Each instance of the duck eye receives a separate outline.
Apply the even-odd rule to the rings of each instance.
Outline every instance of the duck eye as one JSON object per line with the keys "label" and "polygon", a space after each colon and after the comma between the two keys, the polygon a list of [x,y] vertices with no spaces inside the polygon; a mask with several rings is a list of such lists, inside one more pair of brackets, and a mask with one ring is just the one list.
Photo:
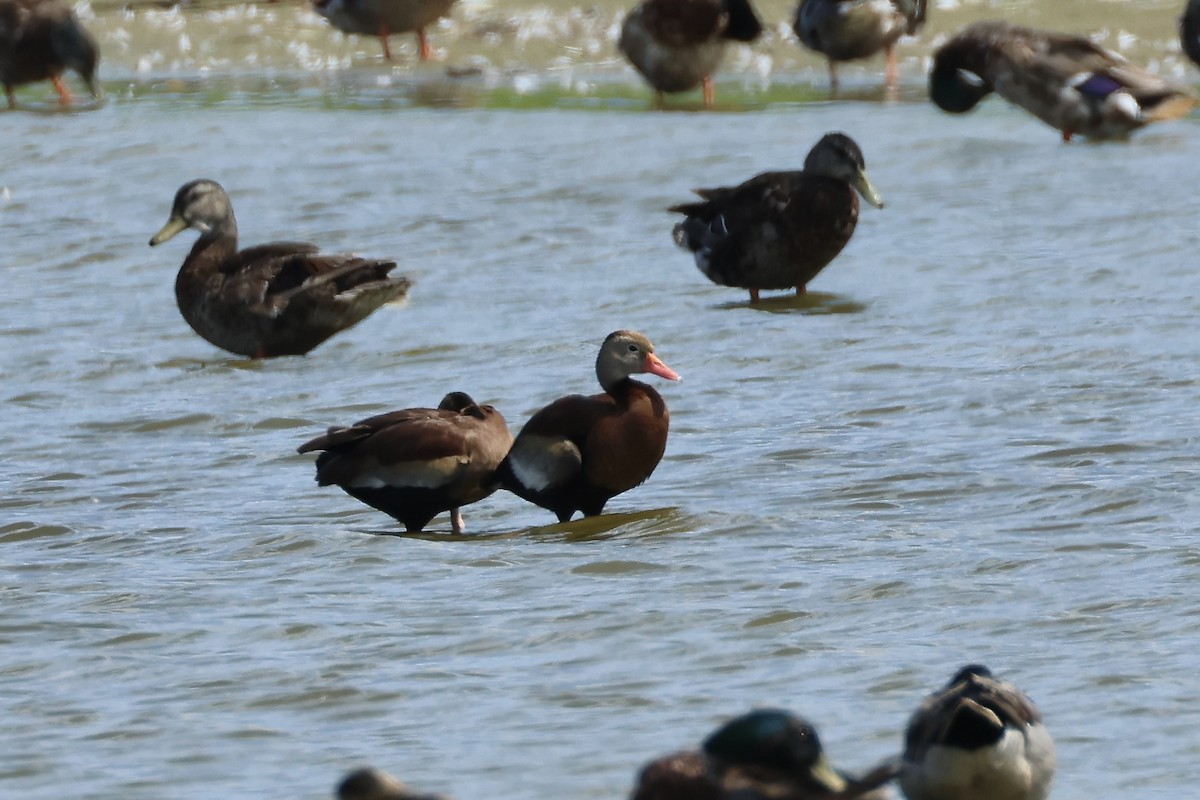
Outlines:
{"label": "duck eye", "polygon": [[639,350],[638,346],[635,344],[630,344],[629,347],[629,352],[634,353],[638,352]]}

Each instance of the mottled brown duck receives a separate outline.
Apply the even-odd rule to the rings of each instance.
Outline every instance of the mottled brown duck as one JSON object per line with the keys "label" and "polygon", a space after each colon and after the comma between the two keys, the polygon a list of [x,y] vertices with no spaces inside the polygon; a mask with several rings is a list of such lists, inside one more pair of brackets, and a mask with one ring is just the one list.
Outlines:
{"label": "mottled brown duck", "polygon": [[885,86],[891,93],[897,90],[899,75],[895,46],[902,36],[916,34],[925,23],[926,0],[801,0],[796,12],[793,28],[801,43],[813,50],[826,56],[832,92],[838,91],[837,62],[869,58],[882,51],[886,53]]}
{"label": "mottled brown duck", "polygon": [[385,60],[392,60],[388,40],[391,35],[403,33],[416,33],[418,42],[418,53],[420,61],[429,61],[434,55],[424,29],[449,13],[455,0],[313,0],[314,9],[340,30],[346,33],[378,36],[381,41]]}
{"label": "mottled brown duck", "polygon": [[898,774],[894,761],[888,761],[860,779],[834,768],[824,752],[814,727],[805,720],[782,710],[759,709],[731,720],[708,737],[701,750],[675,753],[652,761],[640,771],[630,800],[883,800],[888,796],[886,784]]}
{"label": "mottled brown duck", "polygon": [[624,19],[618,42],[618,49],[654,89],[658,105],[662,105],[664,93],[679,93],[702,87],[704,106],[712,107],[715,97],[713,76],[723,58],[729,41],[751,42],[761,34],[762,25],[748,0],[645,0],[633,8]]}
{"label": "mottled brown duck", "polygon": [[298,242],[275,242],[238,250],[238,231],[230,200],[223,188],[213,180],[191,180],[177,191],[168,223],[149,241],[152,247],[191,227],[201,234],[178,272],[175,288],[177,304],[186,321],[202,338],[229,352],[256,358],[305,354],[335,334],[358,323],[385,304],[405,297],[411,283],[406,277],[389,278],[397,263],[345,254],[321,254],[315,245]]}
{"label": "mottled brown duck", "polygon": [[974,22],[935,51],[930,78],[930,96],[934,103],[949,113],[966,113],[993,91],[1061,132],[1064,142],[1077,135],[1098,139],[1123,138],[1149,123],[1183,117],[1197,102],[1188,89],[1153,74],[1081,36],[1040,31],[1001,21]]}
{"label": "mottled brown duck", "polygon": [[500,470],[502,487],[555,514],[564,523],[578,510],[588,516],[600,514],[608,500],[645,482],[664,455],[670,418],[665,402],[652,387],[631,378],[634,374],[649,373],[674,381],[680,377],[657,357],[650,341],[638,332],[619,330],[609,335],[602,344],[596,362],[596,374],[604,393],[592,396],[570,395],[559,399],[535,413],[522,428]]}
{"label": "mottled brown duck", "polygon": [[352,771],[341,780],[335,790],[336,800],[449,800],[446,796],[415,791],[391,775],[378,769],[368,767]]}
{"label": "mottled brown duck", "polygon": [[855,230],[859,211],[858,193],[875,207],[883,208],[882,199],[867,177],[861,149],[851,138],[841,133],[827,133],[809,152],[802,171],[764,172],[734,187],[694,190],[703,199],[668,209],[686,216],[672,231],[677,244],[692,252],[697,266],[715,284],[748,289],[752,304],[759,301],[760,290],[794,288],[797,294],[804,294],[807,284],[842,251]]}
{"label": "mottled brown duck", "polygon": [[912,717],[907,727],[900,784],[908,800],[1043,800],[1049,791],[1057,764],[1054,743],[1034,703],[1012,684],[996,679],[985,666],[970,665],[959,670],[946,686],[926,699]]}
{"label": "mottled brown duck", "polygon": [[347,427],[331,427],[326,433],[298,447],[298,452],[322,451],[316,462],[317,483],[322,486],[337,485],[348,494],[400,521],[410,533],[422,530],[438,514],[450,510],[453,533],[462,533],[465,528],[460,508],[490,496],[499,486],[496,470],[514,442],[503,416],[493,406],[476,404],[466,393],[454,392],[445,396],[437,409],[411,408],[367,418]]}
{"label": "mottled brown duck", "polygon": [[84,27],[69,6],[60,0],[0,0],[0,82],[4,86],[8,107],[15,108],[15,87],[43,80],[51,80],[62,105],[69,105],[73,99],[62,78],[62,74],[68,69],[77,73],[84,81],[93,97],[100,97],[100,90],[96,74],[99,53],[96,41]]}

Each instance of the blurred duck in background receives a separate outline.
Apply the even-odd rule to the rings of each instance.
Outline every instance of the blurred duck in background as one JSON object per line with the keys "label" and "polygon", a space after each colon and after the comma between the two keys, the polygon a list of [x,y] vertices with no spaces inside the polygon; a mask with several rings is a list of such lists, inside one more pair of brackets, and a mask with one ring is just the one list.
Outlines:
{"label": "blurred duck in background", "polygon": [[51,81],[62,105],[70,105],[72,97],[61,77],[67,69],[77,73],[85,82],[92,96],[98,98],[101,94],[96,75],[99,53],[96,41],[84,27],[69,6],[61,0],[0,0],[0,80],[3,84],[9,109],[15,108],[15,87],[47,79]]}
{"label": "blurred duck in background", "polygon": [[1060,131],[1064,142],[1078,135],[1099,139],[1123,138],[1149,123],[1179,118],[1189,113],[1197,101],[1188,89],[1157,76],[1081,36],[1039,31],[1002,21],[983,21],[970,25],[935,51],[930,78],[930,97],[937,106],[950,113],[966,113],[993,91]]}
{"label": "blurred duck in background", "polygon": [[759,36],[763,27],[748,0],[645,0],[630,11],[623,22],[617,48],[656,91],[656,105],[662,106],[664,93],[679,93],[702,87],[704,108],[711,108],[715,99],[713,76],[724,56],[727,44],[732,41],[751,42]]}
{"label": "blurred duck in background", "polygon": [[836,94],[839,88],[836,62],[869,58],[882,51],[886,52],[885,85],[888,94],[897,92],[899,76],[895,47],[897,41],[904,35],[915,35],[925,23],[926,0],[801,0],[796,12],[793,28],[800,41],[807,47],[826,56],[832,92]]}
{"label": "blurred duck in background", "polygon": [[424,29],[448,14],[455,0],[313,0],[315,11],[340,30],[347,33],[379,36],[381,41],[385,60],[392,60],[388,40],[392,34],[416,33],[418,42],[418,54],[421,62],[433,59],[433,52]]}

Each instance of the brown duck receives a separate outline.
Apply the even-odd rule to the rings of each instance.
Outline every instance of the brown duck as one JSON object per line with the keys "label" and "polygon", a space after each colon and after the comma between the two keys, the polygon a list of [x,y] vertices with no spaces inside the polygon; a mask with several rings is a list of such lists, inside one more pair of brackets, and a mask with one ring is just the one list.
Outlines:
{"label": "brown duck", "polygon": [[231,203],[224,189],[214,181],[201,179],[184,184],[177,192],[168,223],[149,241],[152,247],[191,227],[201,234],[178,272],[175,288],[177,303],[186,321],[203,339],[230,352],[255,358],[305,354],[335,334],[360,322],[381,306],[405,297],[411,283],[406,277],[388,278],[396,262],[363,258],[349,254],[320,254],[315,244],[281,241],[238,250],[238,233]]}
{"label": "brown duck", "polygon": [[799,39],[805,46],[826,56],[832,91],[836,93],[838,86],[836,62],[868,58],[883,50],[886,55],[885,84],[892,93],[897,89],[899,74],[895,50],[896,43],[903,35],[915,35],[925,23],[926,0],[802,0],[797,8],[793,28]]}
{"label": "brown duck", "polygon": [[101,95],[95,72],[99,58],[97,44],[68,5],[60,0],[0,0],[0,80],[3,84],[9,109],[15,107],[14,87],[38,81],[51,80],[62,105],[71,103],[71,94],[61,78],[63,71],[74,70],[86,83],[93,98]]}
{"label": "brown duck", "polygon": [[1081,36],[1041,31],[998,20],[972,23],[935,51],[929,82],[931,99],[941,110],[958,114],[968,112],[993,91],[1059,131],[1065,142],[1077,135],[1098,139],[1122,138],[1152,122],[1184,117],[1197,103],[1189,89],[1164,79]]}
{"label": "brown duck", "polygon": [[884,800],[888,795],[885,785],[897,775],[895,761],[886,762],[859,779],[834,768],[825,754],[815,729],[809,722],[788,712],[774,709],[759,709],[730,720],[707,738],[701,750],[676,753],[651,761],[640,772],[630,800]]}
{"label": "brown duck", "polygon": [[391,60],[388,38],[392,34],[413,32],[417,34],[419,60],[426,61],[432,59],[433,53],[424,29],[448,14],[455,0],[314,0],[314,9],[342,32],[378,36],[381,41],[385,60]]}
{"label": "brown duck", "polygon": [[693,253],[698,268],[714,283],[748,289],[752,303],[758,302],[760,290],[793,288],[802,295],[807,284],[842,251],[856,228],[859,209],[857,193],[880,209],[884,202],[867,177],[862,152],[853,139],[841,133],[828,133],[808,152],[803,171],[765,172],[735,187],[694,190],[702,201],[672,206],[669,211],[685,214],[685,220],[675,226],[673,234],[677,244]]}
{"label": "brown duck", "polygon": [[650,476],[664,454],[670,418],[664,401],[652,387],[632,379],[632,374],[649,373],[674,381],[680,377],[656,356],[651,342],[640,333],[620,329],[608,336],[602,344],[596,362],[596,374],[605,393],[592,396],[572,395],[559,399],[535,413],[520,432],[499,471],[502,487],[556,514],[560,522],[567,522],[577,510],[588,516],[600,514],[608,500],[641,484]]}
{"label": "brown duck", "polygon": [[353,497],[399,520],[409,532],[421,531],[439,512],[451,511],[453,532],[460,533],[465,530],[460,508],[489,496],[500,486],[495,472],[514,441],[502,415],[493,406],[476,404],[468,394],[453,391],[444,398],[437,409],[411,408],[367,418],[348,427],[332,427],[324,434],[298,447],[298,452],[323,451],[316,461],[318,485],[337,485]]}
{"label": "brown duck", "polygon": [[715,92],[712,77],[719,65],[730,41],[751,42],[760,35],[762,26],[748,0],[644,0],[629,12],[623,23],[618,42],[618,49],[655,90],[657,103],[661,106],[664,93],[684,92],[702,86],[705,108],[713,106]]}

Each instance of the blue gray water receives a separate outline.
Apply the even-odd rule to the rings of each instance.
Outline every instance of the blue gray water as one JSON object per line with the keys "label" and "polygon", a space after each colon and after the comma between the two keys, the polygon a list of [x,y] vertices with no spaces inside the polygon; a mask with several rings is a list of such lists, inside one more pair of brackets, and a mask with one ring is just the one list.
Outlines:
{"label": "blue gray water", "polygon": [[[635,101],[544,101],[541,108],[432,108],[409,99],[442,80],[406,79],[398,102],[363,48],[362,64],[292,86],[255,74],[118,88],[97,111],[1,113],[0,450],[0,796],[31,798],[327,797],[342,771],[371,762],[420,787],[472,798],[622,797],[646,758],[698,742],[718,721],[756,705],[786,706],[812,719],[838,765],[861,769],[898,750],[907,714],[961,663],[980,660],[1025,688],[1041,707],[1061,752],[1054,798],[1187,798],[1200,778],[1200,677],[1197,320],[1200,303],[1193,168],[1200,160],[1197,118],[1145,130],[1127,143],[1062,146],[1053,130],[996,100],[966,118],[948,118],[920,99],[920,75],[909,71],[902,103],[864,97],[838,102],[752,102],[736,113],[645,113]],[[464,390],[501,408],[513,428],[559,394],[594,391],[594,350],[617,327],[642,329],[685,381],[659,386],[673,413],[667,456],[648,484],[613,501],[604,517],[558,527],[550,514],[502,493],[466,510],[469,535],[452,538],[445,516],[423,537],[396,537],[392,520],[313,480],[311,460],[293,449],[325,427]],[[203,174],[228,188],[247,244],[288,237],[397,259],[417,283],[407,306],[387,309],[306,357],[254,362],[228,357],[193,335],[174,308],[172,280],[193,235],[150,250],[178,184]],[[735,182],[763,169],[798,166],[820,134],[840,128],[858,139],[887,208],[864,208],[854,240],[800,302],[785,297],[751,309],[740,292],[710,285],[670,240],[670,206],[694,187]],[[1139,18],[1171,19],[1170,4],[1146,2]]]}

